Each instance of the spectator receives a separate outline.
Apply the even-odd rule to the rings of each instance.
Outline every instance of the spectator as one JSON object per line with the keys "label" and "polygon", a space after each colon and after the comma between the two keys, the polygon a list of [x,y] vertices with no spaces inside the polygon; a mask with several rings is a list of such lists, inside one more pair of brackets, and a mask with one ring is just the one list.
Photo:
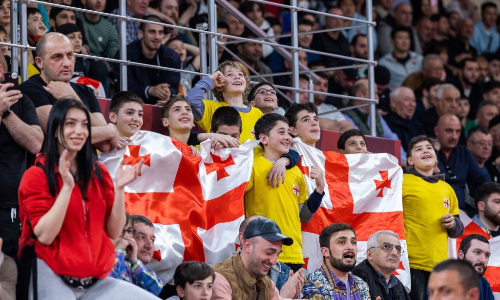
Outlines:
{"label": "spectator", "polygon": [[[293,86],[293,74],[290,74],[271,77],[266,77],[266,81],[267,80],[273,79],[273,83],[277,85],[288,86]],[[283,63],[284,68],[278,71],[278,73],[283,72],[292,72],[293,68],[292,62],[285,59]],[[307,65],[307,53],[303,51],[298,51],[298,58],[300,63]],[[286,109],[289,105],[288,101],[284,97],[278,96],[278,102],[280,106]],[[291,49],[290,51],[291,55],[293,52]],[[284,90],[281,91],[285,92]]]}
{"label": "spectator", "polygon": [[[228,30],[229,35],[240,37],[243,33],[245,29],[245,25],[236,17],[230,13],[229,12],[225,12],[218,20],[227,24],[229,29]],[[229,50],[235,53],[237,52],[237,45],[235,44],[230,44],[226,46]],[[234,39],[230,39],[228,40],[232,40]]]}
{"label": "spectator", "polygon": [[394,47],[392,52],[385,55],[380,59],[379,64],[386,67],[391,72],[391,78],[389,84],[389,89],[393,90],[397,87],[401,86],[406,77],[412,73],[421,71],[421,66],[423,58],[420,54],[410,51],[410,47],[411,29],[407,27],[395,27],[391,33],[391,43]]}
{"label": "spectator", "polygon": [[390,80],[391,75],[389,70],[385,67],[378,65],[375,68],[375,72],[376,93],[379,98],[379,102],[377,105],[377,109],[381,110],[383,113],[387,113],[390,109],[390,95],[391,91],[388,87]]}
{"label": "spectator", "polygon": [[[314,104],[318,110],[319,124],[322,129],[326,129],[340,131],[345,131],[354,127],[346,119],[342,113],[335,111],[338,109],[333,105],[324,103],[327,97],[328,96],[314,93]],[[318,92],[327,93],[328,91],[328,80],[325,74],[321,72],[317,72],[318,77],[318,81],[314,82],[314,91]]]}
{"label": "spectator", "polygon": [[437,20],[434,32],[433,33],[433,42],[445,42],[450,39],[452,38],[451,34],[450,25],[448,17],[444,14],[441,14],[437,16]]}
{"label": "spectator", "polygon": [[382,299],[389,299],[410,300],[409,296],[403,284],[393,273],[398,267],[404,252],[397,234],[391,231],[384,230],[382,231],[377,231],[368,238],[367,245],[366,259],[357,265],[352,271],[353,274],[359,277],[368,284],[371,297],[379,297]]}
{"label": "spectator", "polygon": [[496,163],[494,164],[499,164],[500,162],[500,158],[499,160],[500,154],[500,125],[499,127],[500,121],[500,116],[497,116],[492,119],[489,124],[489,130],[492,135],[493,139],[493,149],[491,159]]}
{"label": "spectator", "polygon": [[439,118],[443,115],[447,114],[456,115],[458,111],[458,104],[460,97],[460,93],[458,89],[454,86],[450,84],[442,84],[436,91],[436,97],[434,107],[430,108],[426,112],[422,114],[419,120],[422,125],[427,136],[431,137],[435,137],[434,129],[438,122]]}
{"label": "spectator", "polygon": [[[114,242],[115,246],[115,254],[116,258],[113,267],[109,276],[113,278],[124,280],[140,287],[157,296],[161,291],[163,287],[163,283],[154,271],[148,269],[144,266],[152,259],[145,254],[154,251],[154,225],[145,217],[136,215],[132,217],[126,212],[126,223],[119,238]],[[146,226],[141,226],[139,221],[144,221]],[[140,230],[137,229],[133,226],[137,226]],[[136,220],[139,224],[135,225]],[[141,260],[145,257],[145,261]],[[150,239],[152,236],[152,242]]]}
{"label": "spectator", "polygon": [[[433,176],[433,170],[437,162],[436,153],[434,149],[434,140],[426,136],[419,136],[412,139],[408,146],[408,165],[412,167],[403,177],[403,188],[402,192],[403,198],[404,223],[410,266],[411,282],[412,288],[410,294],[411,299],[423,300],[427,290],[427,283],[431,270],[436,263],[448,258],[448,237],[460,237],[465,229],[459,217],[458,202],[452,187],[437,176]],[[420,242],[425,239],[426,243]]]}
{"label": "spectator", "polygon": [[490,285],[486,278],[484,278],[484,274],[486,271],[488,263],[491,253],[489,242],[484,236],[476,234],[472,234],[464,238],[460,244],[458,255],[458,259],[464,260],[470,263],[474,268],[480,277],[480,295],[479,299],[484,300],[494,300],[494,296]]}
{"label": "spectator", "polygon": [[497,106],[500,106],[500,82],[496,81],[489,81],[484,85],[483,96],[484,101],[490,101],[494,102]]}
{"label": "spectator", "polygon": [[466,135],[470,129],[478,125],[475,120],[472,120],[468,118],[469,112],[470,112],[470,108],[469,99],[465,97],[463,97],[459,99],[458,106],[457,114],[456,115],[459,119]]}
{"label": "spectator", "polygon": [[[355,58],[361,59],[365,59],[365,61],[368,57],[368,47],[367,38],[365,34],[358,34],[354,36],[353,36],[351,40],[350,47],[351,56]],[[357,68],[358,72],[358,77],[361,78],[365,78],[366,74],[367,66],[361,66]],[[355,63],[357,64],[361,64],[363,63],[357,62]]]}
{"label": "spectator", "polygon": [[[81,101],[70,99],[56,101],[49,115],[45,147],[46,152],[36,160],[39,165],[33,166],[24,173],[19,189],[19,200],[23,227],[19,255],[30,242],[35,243],[37,291],[38,299],[75,299],[85,294],[94,299],[114,297],[134,297],[146,299],[154,299],[152,295],[128,283],[107,276],[113,264],[114,248],[110,240],[118,238],[125,222],[124,197],[124,186],[135,179],[140,170],[143,160],[128,169],[118,168],[115,187],[105,165],[93,161],[90,139],[90,113]],[[80,180],[76,183],[71,172],[77,173]],[[84,209],[87,213],[82,215],[82,204]]]}
{"label": "spectator", "polygon": [[[238,51],[238,55],[250,68],[254,70],[260,75],[267,75],[272,73],[271,69],[264,63],[260,60],[263,58],[263,45],[259,43],[253,42],[244,41],[239,43],[237,47]],[[254,33],[249,30],[245,30],[241,36],[243,38],[252,39],[258,37]],[[273,83],[273,76],[264,76],[256,78],[256,81],[263,82],[268,82]]]}
{"label": "spectator", "polygon": [[445,298],[456,299],[463,299],[478,300],[480,293],[480,284],[479,277],[472,266],[467,262],[459,260],[445,260],[436,265],[433,269],[429,278],[428,289],[429,300],[436,300]]}
{"label": "spectator", "polygon": [[[300,229],[300,222],[309,222],[312,217],[319,207],[323,198],[325,184],[323,172],[318,167],[311,167],[310,178],[315,180],[316,188],[309,196],[303,175],[297,166],[287,170],[284,182],[277,188],[269,186],[267,176],[275,161],[288,152],[291,144],[291,138],[288,133],[289,129],[287,118],[277,114],[268,114],[260,118],[255,125],[255,134],[264,150],[263,156],[254,159],[252,175],[246,188],[245,197],[245,213],[247,217],[253,215],[262,215],[275,220],[278,225],[282,224],[283,232],[294,239],[295,245],[283,250],[279,260],[287,265],[295,272],[299,270],[304,263],[302,253],[302,241]],[[273,204],[266,200],[270,197],[274,199]]]}
{"label": "spectator", "polygon": [[495,25],[497,16],[497,4],[489,1],[485,2],[481,5],[481,21],[477,21],[474,27],[474,32],[472,37],[470,41],[471,46],[475,48],[480,56],[485,53],[494,53],[498,51],[500,44],[500,36]]}
{"label": "spectator", "polygon": [[337,142],[337,148],[339,153],[346,154],[369,153],[367,149],[366,140],[365,135],[360,131],[356,129],[351,129],[344,132],[339,138]]}
{"label": "spectator", "polygon": [[486,174],[482,172],[474,158],[468,149],[464,145],[458,144],[460,134],[462,129],[461,124],[457,117],[453,115],[444,115],[440,117],[435,129],[435,135],[440,145],[440,149],[437,153],[438,161],[438,166],[441,171],[445,173],[445,181],[450,184],[454,190],[459,204],[459,208],[470,214],[474,212],[474,202],[467,202],[467,197],[464,185],[468,184],[471,189],[475,189],[483,183],[488,181]]}
{"label": "spectator", "polygon": [[51,9],[50,14],[49,25],[50,23],[50,30],[51,32],[56,31],[59,27],[60,26],[67,23],[77,24],[76,18],[75,11],[68,9],[64,9],[57,7],[55,7]]}
{"label": "spectator", "polygon": [[409,50],[422,55],[422,50],[416,32],[412,27],[413,17],[413,8],[409,3],[404,2],[397,4],[397,5],[389,16],[378,25],[377,35],[379,40],[378,45],[377,53],[379,57],[381,57],[394,51],[394,47],[391,42],[393,30],[398,27],[408,27],[410,31],[409,46]]}
{"label": "spectator", "polygon": [[451,66],[456,67],[460,66],[460,64],[465,58],[473,59],[477,56],[477,52],[475,48],[470,44],[470,39],[472,38],[474,30],[474,22],[470,19],[464,19],[458,21],[457,27],[457,34],[456,38],[449,41],[448,44],[448,64]]}
{"label": "spectator", "polygon": [[[87,52],[92,55],[100,56],[109,58],[113,58],[119,49],[118,33],[116,28],[107,20],[103,16],[91,13],[85,13],[77,12],[77,18],[82,22],[83,28],[83,32],[86,37],[88,47]],[[82,0],[83,8],[99,12],[103,12],[106,6],[106,0],[97,1],[95,0]]]}
{"label": "spectator", "polygon": [[[415,113],[413,118],[420,121],[422,123],[421,117],[427,110],[431,110],[435,105],[438,101],[436,94],[437,91],[443,82],[440,80],[432,78],[426,79],[428,80],[423,81],[421,87],[415,90],[416,102],[417,104]],[[458,110],[458,103],[457,105],[457,112]],[[423,130],[426,130],[425,126]]]}
{"label": "spectator", "polygon": [[[472,154],[476,161],[479,167],[488,178],[488,181],[499,182],[500,180],[500,172],[497,168],[494,162],[490,159],[492,152],[493,139],[491,135],[488,130],[480,127],[475,127],[469,131],[467,142],[467,147]],[[474,197],[476,189],[470,190],[470,195]]]}
{"label": "spectator", "polygon": [[[149,0],[130,0],[126,2],[126,16],[133,18],[141,19],[147,15],[147,11],[149,6]],[[140,23],[137,21],[131,21],[126,21],[126,43],[129,44],[140,39],[139,32]],[[110,18],[109,20],[116,28],[119,32],[120,22],[120,18]],[[112,14],[119,15],[119,7],[110,12]]]}
{"label": "spectator", "polygon": [[131,137],[140,130],[143,124],[143,100],[137,95],[127,91],[115,93],[111,99],[109,110],[109,119],[111,123],[115,125],[120,136],[119,140],[120,148],[123,148],[127,142],[129,142]]}
{"label": "spectator", "polygon": [[171,300],[175,300],[179,299],[188,300],[211,299],[213,283],[214,283],[215,277],[214,271],[208,265],[203,262],[193,261],[188,261],[180,264],[176,269],[174,275],[174,279],[177,295],[180,297],[172,297],[167,299]]}
{"label": "spectator", "polygon": [[215,279],[212,292],[212,299],[244,299],[253,296],[256,288],[267,295],[272,300],[276,300],[280,299],[279,293],[271,279],[267,275],[271,267],[277,263],[277,258],[282,249],[282,245],[290,246],[294,243],[293,239],[282,234],[280,229],[274,221],[264,217],[261,217],[249,222],[243,234],[243,239],[244,243],[241,245],[242,251],[213,266],[215,273]]}
{"label": "spectator", "polygon": [[47,123],[48,117],[53,105],[61,99],[70,98],[78,99],[90,110],[92,118],[89,121],[92,128],[91,143],[98,149],[104,152],[114,149],[118,146],[118,133],[112,124],[107,125],[105,120],[101,112],[99,104],[93,91],[85,85],[70,82],[74,71],[74,55],[73,46],[70,40],[65,36],[59,33],[47,33],[38,41],[35,61],[41,72],[40,76],[35,76],[24,82],[20,86],[21,92],[26,95],[33,101],[41,127],[44,133],[47,134]]}
{"label": "spectator", "polygon": [[4,27],[7,32],[7,35],[10,36],[10,32],[11,12],[11,5],[10,1],[6,0],[2,0],[1,2],[0,0],[0,25]]}
{"label": "spectator", "polygon": [[442,62],[440,58],[437,54],[432,53],[425,56],[422,61],[422,71],[413,73],[408,76],[401,85],[411,88],[414,92],[422,86],[423,82],[430,78],[432,78],[444,81],[446,78],[446,73]]}
{"label": "spectator", "polygon": [[[356,12],[356,4],[354,0],[339,0],[337,4],[341,8],[343,12],[345,17],[351,18],[362,21],[367,21],[366,17]],[[360,34],[367,34],[367,27],[358,28],[346,29],[342,30],[342,32],[348,40],[350,44],[351,43],[355,35]],[[365,24],[357,21],[343,20],[343,26],[345,27],[358,26]],[[372,41],[374,49],[377,49],[377,36],[375,30],[373,33],[373,39]]]}
{"label": "spectator", "polygon": [[[169,18],[162,18],[163,21],[167,23],[171,23],[171,22],[175,25],[186,27],[190,27],[189,23],[191,18],[194,17],[198,9],[198,5],[197,1],[186,1],[186,6],[183,11],[182,15],[179,16],[179,5],[178,1],[174,0],[160,0],[158,8],[159,12]],[[191,32],[180,29],[176,37],[181,40],[185,43],[191,44],[195,46],[199,44]],[[157,16],[161,18],[161,14]]]}
{"label": "spectator", "polygon": [[[180,39],[176,38],[172,38],[167,41],[165,45],[173,50],[178,53],[181,61],[181,68],[188,71],[197,72],[200,70],[200,52],[199,48],[190,44],[184,42]],[[192,88],[192,84],[197,75],[182,72],[180,75],[180,79],[179,94],[185,95]],[[188,57],[188,53],[192,54],[193,56]]]}
{"label": "spectator", "polygon": [[349,299],[356,299],[367,300],[371,299],[368,285],[360,278],[354,275],[350,272],[355,267],[358,248],[356,235],[353,228],[349,225],[344,223],[335,223],[323,228],[319,238],[321,250],[324,260],[320,268],[307,275],[302,291],[304,298],[309,299],[317,298],[322,299],[334,299],[342,295],[349,293]]}
{"label": "spectator", "polygon": [[[16,89],[6,90],[13,87],[13,83],[7,83],[0,86],[0,183],[0,189],[2,190],[0,216],[0,239],[3,239],[3,248],[0,248],[1,255],[5,254],[12,257],[16,256],[18,245],[18,236],[21,229],[18,214],[18,189],[22,176],[28,165],[27,157],[27,153],[35,154],[39,152],[41,148],[43,140],[43,133],[40,128],[35,109],[31,100]],[[4,69],[0,63],[0,78],[4,79]],[[6,61],[2,54],[0,54],[0,60]]]}
{"label": "spectator", "polygon": [[[219,64],[224,62],[225,61],[230,59],[230,56],[224,48],[219,46],[220,47],[217,47],[218,56],[218,60]],[[229,34],[229,26],[224,22],[221,21],[217,22],[217,33],[221,33],[225,35]],[[218,40],[221,42],[227,42],[227,37],[220,37]],[[207,47],[209,46],[207,43]]]}
{"label": "spectator", "polygon": [[492,238],[500,235],[500,208],[499,204],[500,194],[500,184],[495,182],[489,182],[480,186],[477,191],[475,199],[477,208],[477,214],[472,217],[472,220],[486,232]]}
{"label": "spectator", "polygon": [[261,3],[254,2],[248,1],[250,2],[245,2],[241,5],[240,10],[242,13],[258,26],[258,28],[264,32],[268,36],[273,36],[274,32],[269,22],[265,19],[266,9],[265,4]]}
{"label": "spectator", "polygon": [[499,109],[496,103],[492,101],[488,100],[483,100],[485,101],[482,101],[479,107],[478,111],[476,115],[476,122],[477,126],[483,129],[488,130],[490,121],[500,113]]}
{"label": "spectator", "polygon": [[447,13],[457,13],[460,20],[461,19],[465,19],[469,18],[475,21],[477,18],[477,8],[476,4],[469,0],[454,0],[448,5],[447,9]]}
{"label": "spectator", "polygon": [[413,117],[416,107],[416,103],[415,96],[412,90],[406,87],[399,87],[391,92],[390,96],[391,110],[384,118],[392,132],[396,134],[406,152],[408,151],[407,145],[413,137],[424,134],[424,130],[419,122],[413,119]]}
{"label": "spectator", "polygon": [[435,29],[433,25],[434,25],[430,17],[426,16],[423,16],[418,20],[416,24],[415,29],[417,35],[422,49],[422,53],[428,53],[428,50],[433,38]]}
{"label": "spectator", "polygon": [[[299,93],[299,103],[304,104],[310,102],[309,83],[309,78],[304,75],[299,75],[299,87],[297,88],[303,89],[303,91]],[[284,93],[288,98],[293,99],[293,91],[288,90]],[[284,115],[285,110],[284,108],[280,106],[277,111],[274,112]],[[278,102],[279,104],[279,100],[278,98]]]}
{"label": "spectator", "polygon": [[488,57],[487,55],[488,63],[488,77],[490,81],[500,81],[500,58],[496,55],[489,55]]}
{"label": "spectator", "polygon": [[449,82],[459,89],[461,95],[469,99],[469,101],[471,108],[469,114],[469,118],[474,118],[478,110],[479,105],[482,98],[483,93],[481,84],[478,80],[479,76],[479,65],[475,59],[471,59],[465,58],[460,64],[460,69],[461,71],[458,77],[449,79]]}
{"label": "spectator", "polygon": [[[49,30],[44,25],[42,16],[39,10],[35,8],[28,8],[27,11],[27,18],[28,16],[27,25],[28,41],[31,46],[35,46],[37,41]],[[7,37],[7,32],[6,35]]]}
{"label": "spectator", "polygon": [[277,110],[278,106],[277,94],[276,90],[273,85],[269,83],[261,82],[253,87],[249,93],[248,100],[250,105],[260,109],[263,114],[267,114],[275,112]]}
{"label": "spectator", "polygon": [[[353,85],[357,78],[358,74],[356,70],[356,65],[349,61],[344,59],[339,61],[337,67],[344,67],[353,66],[350,68],[345,68],[332,71],[327,71],[323,72],[328,76],[328,92],[331,93],[344,95],[348,95],[351,90]],[[337,97],[332,98],[330,96],[326,101],[327,104],[331,104],[339,108],[344,108],[349,100]],[[309,65],[314,69],[313,65],[318,63],[314,62]],[[328,74],[332,73],[332,75]]]}
{"label": "spectator", "polygon": [[[147,104],[152,104],[163,105],[169,99],[172,94],[178,94],[180,79],[180,74],[177,72],[155,69],[148,69],[138,66],[127,66],[128,75],[127,80],[129,90],[143,98]],[[164,27],[160,25],[145,23],[141,23],[139,31],[140,40],[134,41],[127,46],[127,59],[134,62],[177,69],[181,69],[181,61],[179,55],[173,50],[161,44],[164,38]],[[115,83],[115,87],[120,87],[119,76],[120,64],[114,64]],[[159,18],[155,16],[147,16],[143,20],[161,22]],[[119,52],[116,56],[118,59]]]}
{"label": "spectator", "polygon": [[454,11],[450,11],[446,13],[449,21],[450,33],[451,37],[453,38],[457,37],[458,32],[459,28],[458,29],[459,25],[458,24],[461,19],[460,15],[458,12]]}
{"label": "spectator", "polygon": [[310,146],[314,148],[316,143],[320,138],[321,132],[319,126],[319,122],[317,114],[317,108],[311,103],[301,103],[297,104],[293,104],[286,112],[285,117],[289,120],[290,132],[293,137],[299,137],[303,143]]}
{"label": "spectator", "polygon": [[489,81],[488,74],[488,62],[485,56],[478,56],[476,59],[477,63],[478,61],[480,73],[478,81],[481,82],[485,83]]}

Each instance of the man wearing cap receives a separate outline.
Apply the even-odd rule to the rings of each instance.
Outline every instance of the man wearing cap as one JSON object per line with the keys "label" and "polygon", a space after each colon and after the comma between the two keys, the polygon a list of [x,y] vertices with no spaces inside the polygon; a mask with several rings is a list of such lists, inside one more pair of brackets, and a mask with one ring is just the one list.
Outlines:
{"label": "man wearing cap", "polygon": [[244,230],[241,248],[240,252],[213,266],[216,276],[213,284],[212,299],[232,299],[236,300],[243,299],[255,299],[259,300],[264,299],[276,300],[281,299],[278,291],[275,285],[267,275],[271,267],[277,263],[277,257],[281,253],[282,245],[289,246],[293,244],[293,240],[285,235],[281,234],[281,230],[275,222],[265,217],[259,217],[249,222]]}

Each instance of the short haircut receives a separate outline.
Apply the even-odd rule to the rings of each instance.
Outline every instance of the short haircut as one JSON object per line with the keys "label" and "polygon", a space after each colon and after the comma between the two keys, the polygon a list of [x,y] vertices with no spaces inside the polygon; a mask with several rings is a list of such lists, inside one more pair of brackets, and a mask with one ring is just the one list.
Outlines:
{"label": "short haircut", "polygon": [[422,70],[427,69],[430,61],[440,60],[440,58],[438,54],[432,53],[430,53],[426,55],[422,61]]}
{"label": "short haircut", "polygon": [[461,250],[464,254],[465,255],[468,251],[471,245],[472,240],[478,240],[484,243],[489,244],[489,241],[484,236],[477,234],[472,234],[465,237],[460,244],[459,249],[460,252]]}
{"label": "short haircut", "polygon": [[169,47],[170,44],[176,41],[182,41],[180,42],[184,43],[184,41],[178,38],[171,38],[166,42],[165,46]]}
{"label": "short haircut", "polygon": [[[232,67],[238,69],[243,72],[246,83],[246,88],[244,93],[243,94],[243,98],[244,100],[247,96],[250,86],[250,81],[249,77],[248,72],[244,66],[240,63],[235,61],[227,60],[219,64],[219,65],[216,71],[220,71],[223,75],[225,70],[228,67]],[[224,102],[223,92],[221,90],[217,89],[213,89],[212,91],[217,100],[221,102]]]}
{"label": "short haircut", "polygon": [[299,18],[298,23],[298,25],[306,25],[314,27],[314,22],[313,22],[310,20],[306,18],[302,17],[303,18]]}
{"label": "short haircut", "polygon": [[238,126],[241,133],[242,127],[242,122],[241,117],[238,111],[234,108],[230,106],[223,106],[216,109],[212,117],[211,128],[213,132],[217,132],[220,126]]}
{"label": "short haircut", "polygon": [[411,28],[404,26],[397,26],[399,27],[395,27],[391,32],[391,39],[394,39],[396,35],[396,33],[401,32],[407,32],[411,39],[412,33]]}
{"label": "short haircut", "polygon": [[[147,21],[151,21],[160,23],[164,23],[160,18],[154,15],[149,15],[142,18],[142,19]],[[144,31],[147,24],[151,24],[149,23],[141,22],[139,26],[139,29],[142,31]]]}
{"label": "short haircut", "polygon": [[288,124],[288,120],[283,116],[275,113],[270,113],[272,114],[267,114],[263,116],[259,119],[257,121],[254,128],[255,130],[255,138],[258,140],[261,133],[268,136],[270,132],[276,125],[279,121],[286,122],[284,123]]}
{"label": "short haircut", "polygon": [[285,116],[289,122],[289,126],[292,127],[296,127],[297,121],[298,121],[297,117],[299,112],[305,110],[310,113],[314,113],[318,116],[318,111],[316,106],[313,103],[309,102],[304,104],[300,103],[295,103],[290,106],[287,110],[285,114]]}
{"label": "short haircut", "polygon": [[351,88],[350,94],[351,96],[355,96],[358,92],[363,92],[361,93],[366,94],[368,90],[368,86],[366,80],[360,79],[356,81],[355,81],[352,87]]}
{"label": "short haircut", "polygon": [[461,95],[460,91],[452,84],[448,83],[445,83],[440,85],[436,92],[436,97],[439,99],[443,98],[442,97],[442,95],[445,89],[451,89],[455,91],[459,94],[459,96]]}
{"label": "short haircut", "polygon": [[473,135],[478,132],[480,132],[486,135],[488,135],[490,134],[489,130],[485,129],[486,128],[482,128],[478,126],[477,127],[471,128],[467,134],[467,136],[466,140],[469,141],[471,140]]}
{"label": "short haircut", "polygon": [[468,58],[466,58],[462,60],[459,64],[460,71],[461,69],[462,71],[465,67],[467,62],[478,63],[476,59]]}
{"label": "short haircut", "polygon": [[27,17],[29,18],[30,15],[39,14],[41,15],[41,13],[39,9],[35,8],[27,8]]}
{"label": "short haircut", "polygon": [[436,142],[434,139],[425,135],[420,135],[411,139],[408,145],[407,157],[411,157],[412,153],[412,151],[416,145],[417,144],[423,141],[425,141],[429,142],[432,146],[434,148],[435,148]]}
{"label": "short haircut", "polygon": [[500,184],[495,182],[486,182],[481,185],[476,191],[475,196],[475,202],[477,207],[478,202],[483,201],[481,202],[486,202],[491,194],[496,193],[500,194]]}
{"label": "short haircut", "polygon": [[327,226],[322,230],[320,235],[319,238],[320,247],[323,247],[330,248],[330,242],[332,235],[334,235],[338,232],[348,230],[352,231],[355,235],[355,232],[352,226],[348,224],[344,223],[334,223]]}
{"label": "short haircut", "polygon": [[150,227],[154,227],[154,225],[147,217],[140,215],[132,215],[131,217],[134,224],[139,223],[143,223],[148,226]]}
{"label": "short haircut", "polygon": [[45,49],[47,41],[47,39],[52,38],[56,36],[66,39],[69,43],[71,41],[64,35],[58,32],[49,32],[45,34],[38,40],[38,41],[36,45],[36,53],[37,57],[39,57],[43,58],[45,54]]}
{"label": "short haircut", "polygon": [[474,268],[471,263],[463,260],[454,259],[450,259],[439,263],[433,268],[432,273],[438,273],[444,271],[452,271],[454,270],[458,272],[460,284],[463,286],[464,293],[474,288],[480,289],[480,278],[477,272]]}
{"label": "short haircut", "polygon": [[350,45],[354,47],[356,46],[359,38],[362,37],[367,37],[366,34],[356,34],[352,39]]}
{"label": "short haircut", "polygon": [[58,30],[59,33],[66,35],[76,32],[81,32],[83,36],[83,32],[78,25],[71,23],[66,23],[64,24],[59,26],[57,30]]}
{"label": "short haircut", "polygon": [[[258,36],[258,35],[254,33],[254,32],[247,28],[246,27],[240,37],[243,38],[250,39],[257,38]],[[245,44],[250,42],[248,41],[240,41],[240,45],[244,45]],[[247,2],[254,3],[250,1],[249,1]]]}
{"label": "short haircut", "polygon": [[378,239],[380,235],[389,235],[395,237],[399,240],[399,236],[394,232],[389,230],[381,230],[374,233],[368,238],[367,245],[367,249],[377,247]]}
{"label": "short haircut", "polygon": [[[495,10],[497,9],[497,5],[493,2],[487,1],[489,2],[484,2],[481,6],[481,10],[482,14],[487,8],[494,8]],[[497,18],[498,20],[498,17]]]}
{"label": "short haircut", "polygon": [[484,84],[484,86],[483,93],[486,94],[497,88],[500,88],[500,82],[498,81],[491,80]]}
{"label": "short haircut", "polygon": [[69,8],[52,7],[50,11],[49,19],[51,19],[55,20],[59,13],[60,13],[65,10],[73,12],[75,15],[76,17],[76,15],[75,11],[74,11]]}
{"label": "short haircut", "polygon": [[172,107],[176,102],[183,101],[187,103],[190,108],[191,106],[191,105],[189,101],[182,95],[175,95],[171,97],[169,101],[167,101],[165,105],[164,104],[161,110],[161,117],[164,118],[168,118],[169,116],[169,112]]}
{"label": "short haircut", "polygon": [[364,134],[359,130],[355,129],[351,129],[346,131],[338,138],[337,145],[338,150],[345,150],[345,145],[348,139],[354,136],[361,136],[365,142],[366,144],[366,138]]}
{"label": "short haircut", "polygon": [[262,13],[263,17],[264,16],[266,11],[266,7],[265,4],[251,1],[246,1],[241,4],[240,10],[242,13],[246,15],[246,13],[253,11],[254,6],[255,4],[258,5],[259,8]]}
{"label": "short haircut", "polygon": [[135,102],[141,105],[142,107],[144,104],[142,98],[134,93],[127,91],[121,91],[112,96],[111,98],[109,111],[118,114],[119,110],[123,105],[124,103],[129,102]]}
{"label": "short haircut", "polygon": [[211,276],[212,278],[212,283],[214,282],[215,276],[214,272],[210,266],[203,262],[195,261],[187,261],[189,262],[184,262],[179,265],[176,269],[174,275],[174,283],[176,287],[180,286],[185,289],[186,283],[192,284],[198,280],[204,280]]}
{"label": "short haircut", "polygon": [[217,24],[217,28],[219,29],[223,28],[228,30],[229,32],[229,26],[226,22],[222,21],[218,21]]}

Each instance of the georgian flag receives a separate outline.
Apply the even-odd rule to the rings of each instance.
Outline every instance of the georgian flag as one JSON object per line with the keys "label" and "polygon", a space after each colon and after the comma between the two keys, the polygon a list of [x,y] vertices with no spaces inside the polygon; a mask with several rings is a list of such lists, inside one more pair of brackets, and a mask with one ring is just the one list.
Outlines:
{"label": "georgian flag", "polygon": [[323,228],[333,223],[341,222],[350,224],[355,230],[358,240],[358,247],[357,264],[366,258],[367,241],[370,235],[380,230],[391,230],[398,234],[404,253],[398,268],[394,273],[402,282],[409,291],[411,285],[407,248],[405,238],[402,205],[402,187],[403,173],[398,164],[398,159],[389,154],[366,154],[346,155],[330,151],[324,152],[304,144],[300,139],[296,138],[294,148],[298,151],[302,158],[298,166],[304,174],[309,194],[316,188],[315,181],[309,178],[310,166],[320,167],[324,172],[327,185],[321,206],[309,223],[302,223],[303,250],[306,272],[312,272],[320,266],[323,260],[319,244],[319,235]]}
{"label": "georgian flag", "polygon": [[201,157],[181,153],[180,149],[187,146],[164,135],[147,131],[140,131],[131,137],[132,141],[123,149],[99,154],[99,160],[107,166],[113,179],[121,160],[125,158],[125,165],[132,165],[138,162],[141,158],[145,159],[140,176],[125,187],[125,201],[127,213],[147,216],[155,225],[155,249],[154,258],[148,266],[156,272],[164,282],[172,282],[175,269],[181,262],[192,260],[204,261],[211,265],[221,261],[230,256],[236,250],[239,225],[244,218],[244,194],[251,173],[253,161],[253,149],[259,141],[246,142],[238,148],[231,148],[214,151],[210,151],[210,140],[201,144]]}

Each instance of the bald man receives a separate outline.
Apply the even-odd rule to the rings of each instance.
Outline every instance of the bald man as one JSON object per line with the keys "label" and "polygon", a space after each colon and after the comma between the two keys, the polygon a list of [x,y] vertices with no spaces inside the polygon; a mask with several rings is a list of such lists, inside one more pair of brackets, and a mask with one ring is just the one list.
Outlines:
{"label": "bald man", "polygon": [[53,104],[60,99],[71,98],[81,101],[87,107],[91,113],[92,139],[92,144],[98,149],[104,152],[117,148],[119,138],[117,130],[113,124],[107,125],[101,111],[99,103],[93,91],[88,87],[81,84],[70,82],[73,75],[75,59],[72,42],[65,35],[54,32],[44,34],[37,44],[35,62],[40,71],[40,75],[34,76],[20,85],[19,89],[32,100],[43,132],[46,133],[48,118]]}
{"label": "bald man", "polygon": [[439,118],[438,123],[434,130],[436,138],[440,144],[440,148],[437,153],[438,159],[438,166],[441,171],[445,173],[446,182],[450,184],[455,191],[459,204],[459,208],[466,211],[470,215],[475,214],[475,205],[471,197],[467,197],[465,189],[466,183],[470,187],[477,188],[483,183],[488,181],[487,175],[480,169],[472,154],[465,146],[458,143],[462,127],[459,119],[455,115],[445,114]]}

